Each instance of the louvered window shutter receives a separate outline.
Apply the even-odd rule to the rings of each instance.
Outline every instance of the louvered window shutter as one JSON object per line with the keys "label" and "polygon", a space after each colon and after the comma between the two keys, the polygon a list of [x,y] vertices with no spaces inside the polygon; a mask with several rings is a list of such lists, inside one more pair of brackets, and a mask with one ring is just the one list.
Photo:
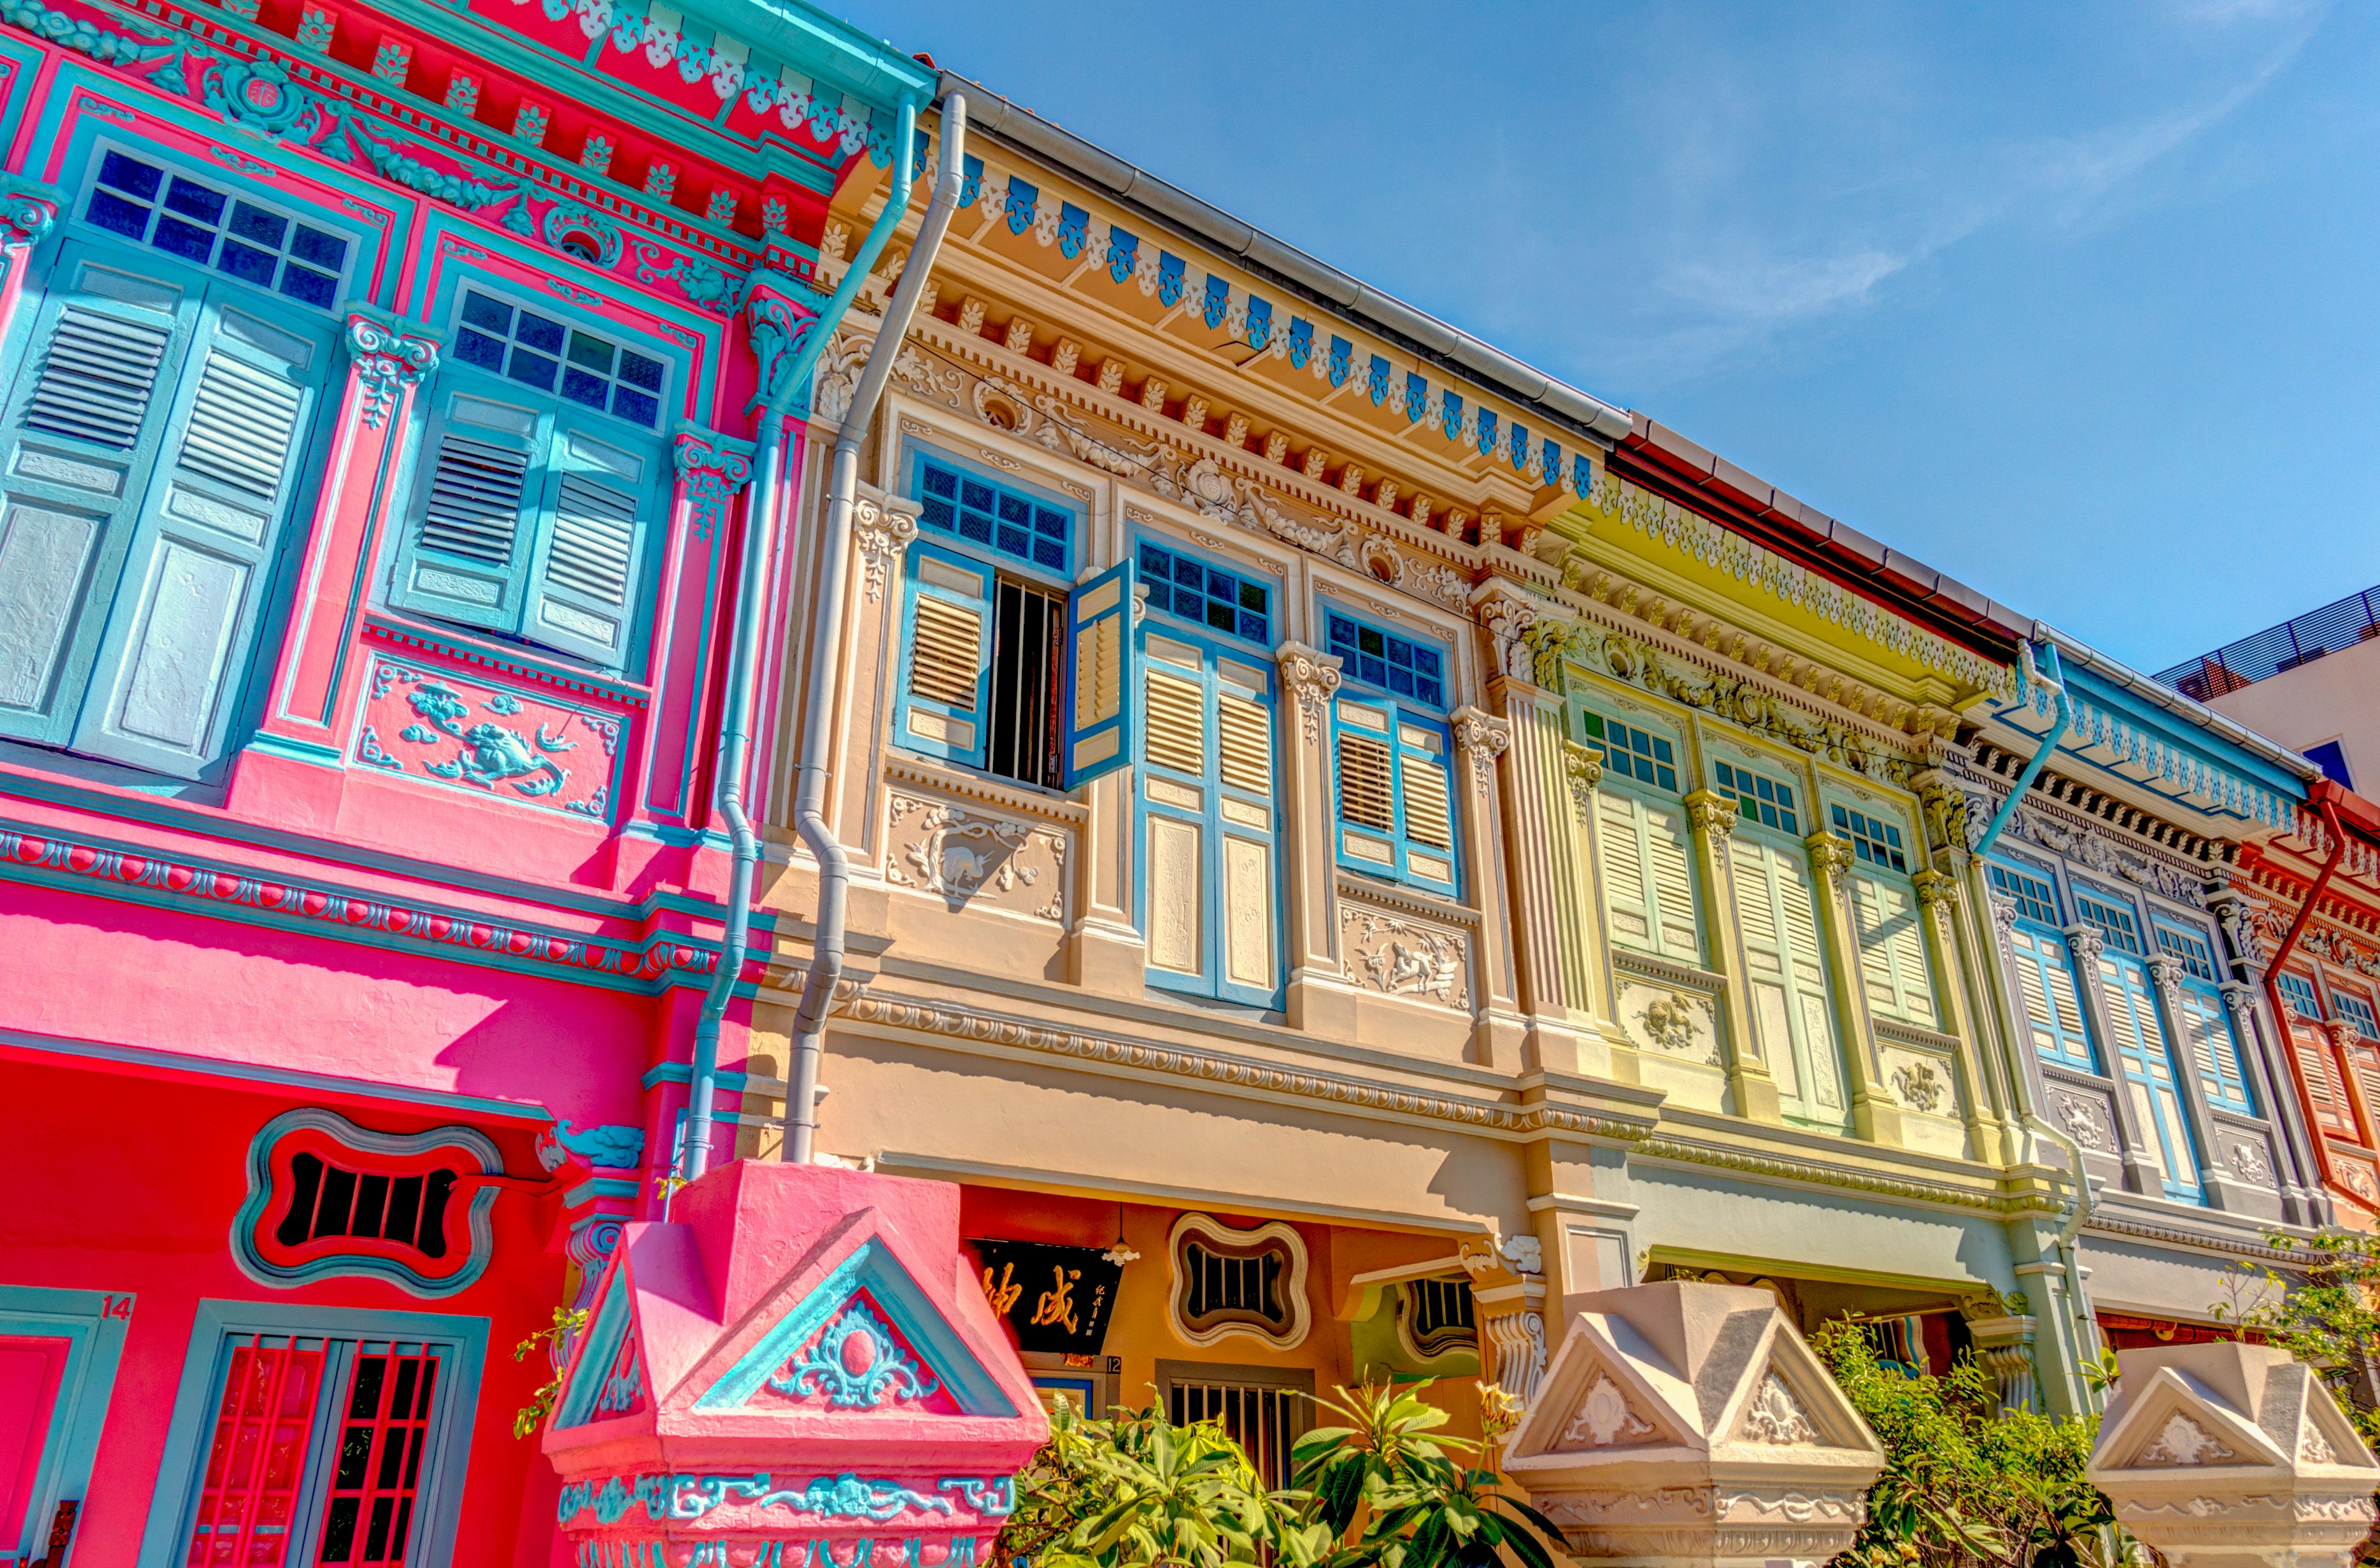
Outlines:
{"label": "louvered window shutter", "polygon": [[2123,1064],[2123,1080],[2143,1133],[2164,1166],[2168,1197],[2195,1197],[2200,1185],[2194,1145],[2180,1099],[2179,1077],[2145,967],[2136,961],[2104,954],[2099,961],[2101,992]]}
{"label": "louvered window shutter", "polygon": [[1069,600],[1068,617],[1070,630],[1065,684],[1063,755],[1066,787],[1087,783],[1127,765],[1132,756],[1132,694],[1135,685],[1133,632],[1135,569],[1131,557],[1077,587]]}
{"label": "louvered window shutter", "polygon": [[552,438],[546,506],[549,524],[541,532],[532,562],[522,636],[617,669],[626,664],[650,519],[662,505],[655,492],[655,458],[565,425]]}
{"label": "louvered window shutter", "polygon": [[1140,795],[1144,857],[1141,912],[1153,984],[1264,1007],[1277,1001],[1280,968],[1271,673],[1215,650],[1150,632],[1143,642],[1139,662]]}
{"label": "louvered window shutter", "polygon": [[1660,951],[1650,886],[1646,876],[1642,801],[1623,792],[1606,789],[1597,792],[1597,852],[1602,900],[1614,942],[1647,954]]}
{"label": "louvered window shutter", "polygon": [[1277,810],[1274,796],[1273,711],[1269,673],[1219,659],[1217,773],[1220,864],[1219,994],[1230,999],[1269,1005],[1279,987],[1276,850]]}
{"label": "louvered window shutter", "polygon": [[1397,866],[1393,721],[1391,709],[1383,702],[1342,695],[1334,701],[1335,793],[1340,858],[1348,865],[1378,874],[1393,874]]}
{"label": "louvered window shutter", "polygon": [[2062,939],[2019,925],[2011,933],[2013,962],[2020,994],[2038,1052],[2045,1058],[2096,1073],[2096,1062],[2085,1031],[2068,951]]}
{"label": "louvered window shutter", "polygon": [[304,453],[335,357],[328,328],[291,331],[226,301],[241,298],[228,284],[210,290],[162,443],[162,456],[145,499],[73,745],[76,749],[182,776],[196,776],[219,752],[263,609],[279,541],[298,488]]}
{"label": "louvered window shutter", "polygon": [[1802,1084],[1794,1041],[1799,1024],[1791,961],[1780,925],[1779,903],[1771,849],[1745,834],[1727,840],[1741,944],[1743,953],[1746,1001],[1760,1055],[1787,1100],[1799,1100]]}
{"label": "louvered window shutter", "polygon": [[545,450],[551,439],[551,417],[530,408],[451,389],[439,398],[417,459],[407,531],[390,596],[396,607],[509,633],[518,629],[531,562],[536,553],[535,521],[547,483]]}
{"label": "louvered window shutter", "polygon": [[1675,808],[1646,803],[1644,811],[1645,850],[1661,953],[1678,961],[1699,966],[1703,962],[1695,914],[1688,833],[1682,811]]}
{"label": "louvered window shutter", "polygon": [[1840,1116],[1844,1109],[1840,1055],[1817,924],[1814,887],[1802,855],[1767,845],[1773,868],[1785,948],[1791,964],[1791,983],[1808,1075],[1803,1088],[1804,1114]]}
{"label": "louvered window shutter", "polygon": [[1938,1024],[1922,926],[1922,911],[1908,890],[1876,878],[1855,874],[1852,880],[1853,909],[1858,927],[1862,976],[1870,1005],[1876,1015],[1933,1029]]}
{"label": "louvered window shutter", "polygon": [[59,745],[71,737],[174,402],[174,391],[200,313],[203,284],[167,265],[70,243],[61,247],[48,267],[45,294],[19,308],[32,318],[32,331],[8,396],[0,452],[9,480],[0,504],[0,735]]}
{"label": "louvered window shutter", "polygon": [[907,551],[903,626],[905,662],[896,706],[896,744],[923,753],[976,767],[984,766],[990,700],[991,602],[995,585],[992,569],[919,541]]}
{"label": "louvered window shutter", "polygon": [[2219,991],[2184,983],[2180,989],[2180,1015],[2210,1102],[2248,1114],[2253,1114],[2252,1099],[2246,1085],[2243,1066],[2228,1010]]}
{"label": "louvered window shutter", "polygon": [[1400,856],[1406,880],[1451,895],[1459,882],[1453,855],[1455,829],[1452,816],[1451,736],[1444,727],[1401,715],[1397,718],[1395,748],[1402,838]]}

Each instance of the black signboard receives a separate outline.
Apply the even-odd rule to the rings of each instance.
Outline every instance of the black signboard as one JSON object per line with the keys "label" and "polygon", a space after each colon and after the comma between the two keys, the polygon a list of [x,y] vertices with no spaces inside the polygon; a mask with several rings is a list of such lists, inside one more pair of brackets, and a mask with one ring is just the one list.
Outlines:
{"label": "black signboard", "polygon": [[978,1240],[974,1243],[981,1263],[981,1283],[993,1310],[1014,1329],[1022,1351],[1092,1355],[1100,1351],[1123,1270],[1099,1248],[1001,1240]]}

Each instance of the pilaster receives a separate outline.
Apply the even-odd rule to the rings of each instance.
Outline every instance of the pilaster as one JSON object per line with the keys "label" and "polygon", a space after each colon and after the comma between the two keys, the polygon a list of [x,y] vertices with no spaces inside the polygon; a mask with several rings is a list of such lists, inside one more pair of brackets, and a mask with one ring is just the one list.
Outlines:
{"label": "pilaster", "polygon": [[673,461],[677,476],[647,670],[655,695],[642,746],[645,765],[628,771],[637,815],[683,826],[707,814],[694,802],[695,779],[710,761],[717,735],[704,726],[721,643],[732,635],[733,619],[718,613],[735,590],[730,524],[735,497],[749,486],[755,445],[690,423],[682,423],[673,436]]}
{"label": "pilaster", "polygon": [[1275,652],[1282,696],[1284,804],[1288,966],[1287,1011],[1292,1027],[1329,1038],[1352,1039],[1354,1031],[1354,995],[1339,952],[1336,929],[1332,794],[1329,748],[1330,705],[1342,680],[1340,659],[1294,640],[1283,642]]}
{"label": "pilaster", "polygon": [[2180,982],[2182,971],[2180,960],[2160,953],[2145,960],[2160,1016],[2160,1027],[2177,1068],[2181,1100],[2195,1148],[2199,1152],[2200,1177],[2212,1207],[2237,1212],[2247,1205],[2249,1189],[2221,1161],[2222,1149],[2206,1102],[2205,1088],[2195,1052],[2188,1048],[2188,1036],[2182,1026]]}
{"label": "pilaster", "polygon": [[1582,1042],[1570,1024],[1574,1001],[1569,978],[1576,962],[1567,961],[1564,948],[1580,949],[1576,909],[1585,889],[1566,776],[1564,714],[1560,698],[1513,676],[1498,676],[1489,682],[1491,699],[1500,708],[1511,736],[1511,756],[1502,771],[1505,831],[1500,847],[1507,867],[1510,898],[1509,924],[1515,957],[1519,1006],[1528,1021],[1523,1064],[1533,1070],[1608,1074],[1609,1047],[1598,1039]]}
{"label": "pilaster", "polygon": [[2017,1152],[2003,1140],[2004,1125],[1995,1112],[1981,1062],[1986,1045],[1969,1004],[1958,940],[1959,886],[1952,875],[1928,869],[1916,872],[1912,879],[1930,973],[1937,978],[1936,991],[1946,1009],[1945,1023],[1961,1045],[1953,1060],[1973,1158],[2001,1163],[2013,1162]]}
{"label": "pilaster", "polygon": [[2105,942],[2096,928],[2079,922],[2065,929],[2064,933],[2075,968],[2079,1004],[2084,1012],[2088,1035],[2100,1045],[2101,1067],[2111,1088],[2110,1096],[2123,1148],[2121,1157],[2126,1185],[2131,1190],[2155,1197],[2163,1195],[2164,1173],[2155,1153],[2154,1135],[2142,1126],[2130,1093],[2124,1061],[2106,1004],[2099,965]]}
{"label": "pilaster", "polygon": [[1830,991],[1848,1077],[1847,1088],[1855,1136],[1888,1147],[1900,1147],[1903,1141],[1900,1106],[1883,1084],[1854,925],[1852,915],[1850,876],[1854,855],[1850,842],[1822,829],[1803,840],[1816,889],[1814,904],[1823,924]]}
{"label": "pilaster", "polygon": [[1721,1001],[1727,1025],[1725,1068],[1730,1099],[1736,1113],[1755,1121],[1781,1125],[1783,1119],[1779,1092],[1749,1023],[1743,969],[1733,938],[1738,929],[1730,858],[1727,847],[1740,815],[1734,800],[1709,790],[1698,790],[1682,797],[1691,829],[1697,877],[1707,893],[1709,928],[1704,946],[1708,966],[1727,979]]}
{"label": "pilaster", "polygon": [[62,201],[61,192],[53,185],[18,175],[0,176],[0,337],[13,328],[15,313],[31,268],[31,252],[52,235]]}
{"label": "pilaster", "polygon": [[1478,964],[1485,983],[1479,988],[1472,1059],[1510,1072],[1521,1066],[1523,1047],[1532,1034],[1518,1003],[1512,914],[1515,906],[1505,876],[1505,832],[1499,806],[1499,762],[1512,747],[1512,724],[1468,704],[1454,710],[1450,716],[1455,745],[1455,790],[1460,798],[1461,849],[1470,903],[1480,911]]}

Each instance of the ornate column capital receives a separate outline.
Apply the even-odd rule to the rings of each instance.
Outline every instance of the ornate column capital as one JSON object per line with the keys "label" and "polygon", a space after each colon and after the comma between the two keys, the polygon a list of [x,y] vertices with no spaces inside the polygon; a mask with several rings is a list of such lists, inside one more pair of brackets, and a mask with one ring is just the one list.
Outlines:
{"label": "ornate column capital", "polygon": [[855,499],[853,517],[854,538],[862,553],[864,590],[868,602],[880,602],[892,574],[917,534],[917,504],[888,495],[864,485]]}
{"label": "ornate column capital", "polygon": [[1946,913],[1956,912],[1959,897],[1957,879],[1949,874],[1929,869],[1917,871],[1912,877],[1912,884],[1920,905],[1928,907],[1941,906]]}
{"label": "ornate column capital", "polygon": [[755,444],[689,423],[680,423],[674,437],[673,458],[689,504],[695,532],[698,538],[709,539],[722,526],[728,498],[749,483]]}
{"label": "ornate column capital", "polygon": [[1540,607],[1536,602],[1505,580],[1491,577],[1473,590],[1469,603],[1479,623],[1489,632],[1495,651],[1497,668],[1502,675],[1534,683],[1535,651],[1526,636],[1540,619]]}
{"label": "ornate column capital", "polygon": [[18,176],[0,176],[0,256],[13,256],[41,242],[53,230],[62,201],[61,191],[50,184]]}
{"label": "ornate column capital", "polygon": [[762,269],[750,275],[744,309],[749,338],[759,370],[755,403],[767,401],[781,391],[780,381],[816,324],[825,299],[802,282],[773,269]]}
{"label": "ornate column capital", "polygon": [[[2073,956],[2083,970],[2094,972],[2104,947],[2104,939],[2096,928],[2082,922],[2067,928],[2064,933]],[[2087,982],[2088,974],[2081,978]]]}
{"label": "ornate column capital", "polygon": [[2218,989],[2238,1029],[2245,1034],[2251,1027],[2249,1021],[2253,1010],[2255,998],[2253,989],[2245,983],[2235,980],[2228,980],[2220,983]]}
{"label": "ornate column capital", "polygon": [[1342,682],[1341,659],[1296,641],[1284,641],[1276,650],[1277,668],[1285,691],[1294,697],[1300,713],[1304,735],[1308,742],[1319,742],[1324,710]]}
{"label": "ornate column capital", "polygon": [[2166,954],[2160,954],[2145,959],[2145,965],[2157,990],[2165,995],[2168,1003],[2178,1006],[2182,966],[2180,961]]}
{"label": "ornate column capital", "polygon": [[1593,748],[1578,742],[1565,741],[1563,747],[1565,774],[1579,820],[1583,823],[1590,820],[1593,809],[1593,798],[1604,772],[1604,761]]}
{"label": "ornate column capital", "polygon": [[438,337],[415,323],[403,322],[372,308],[354,308],[348,313],[343,343],[354,361],[360,391],[358,405],[364,424],[371,430],[382,429],[395,409],[401,392],[434,372],[439,366],[441,346]]}
{"label": "ornate column capital", "polygon": [[1472,763],[1475,787],[1484,790],[1490,781],[1494,763],[1511,746],[1511,724],[1507,719],[1496,717],[1478,708],[1467,705],[1457,709],[1450,715],[1457,746],[1467,755]]}
{"label": "ornate column capital", "polygon": [[1730,836],[1740,818],[1739,808],[1733,799],[1706,788],[1686,795],[1682,802],[1688,811],[1691,827],[1697,836],[1708,835],[1723,840]]}
{"label": "ornate column capital", "polygon": [[2004,954],[2013,956],[2013,931],[2020,914],[2013,899],[1995,893],[1988,898],[1989,911],[1998,943]]}
{"label": "ornate column capital", "polygon": [[1812,868],[1827,880],[1840,897],[1846,892],[1847,879],[1854,861],[1854,851],[1849,840],[1823,829],[1803,839]]}

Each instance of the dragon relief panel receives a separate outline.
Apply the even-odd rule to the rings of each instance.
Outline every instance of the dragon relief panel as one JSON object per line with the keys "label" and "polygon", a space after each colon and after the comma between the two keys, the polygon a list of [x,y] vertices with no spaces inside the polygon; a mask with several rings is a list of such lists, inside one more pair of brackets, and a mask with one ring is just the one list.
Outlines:
{"label": "dragon relief panel", "polygon": [[609,819],[624,720],[619,716],[468,676],[457,671],[373,656],[350,753],[356,762],[388,773],[601,822]]}
{"label": "dragon relief panel", "polygon": [[1350,976],[1359,987],[1384,994],[1408,996],[1458,1010],[1468,1010],[1471,1003],[1471,948],[1468,934],[1451,927],[1342,901],[1340,909],[1342,950]]}
{"label": "dragon relief panel", "polygon": [[1058,923],[1066,919],[1065,873],[1072,835],[1043,823],[1014,820],[975,808],[895,790],[889,796],[885,877],[892,884],[940,896],[953,912],[979,906]]}

